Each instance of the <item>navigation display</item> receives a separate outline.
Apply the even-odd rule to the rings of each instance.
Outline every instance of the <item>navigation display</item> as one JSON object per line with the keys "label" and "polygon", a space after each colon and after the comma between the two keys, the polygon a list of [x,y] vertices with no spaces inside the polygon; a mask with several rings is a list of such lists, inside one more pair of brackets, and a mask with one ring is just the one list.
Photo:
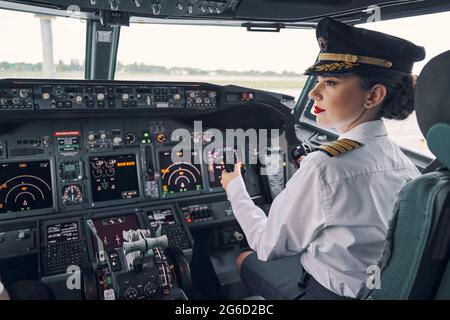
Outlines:
{"label": "navigation display", "polygon": [[233,163],[237,162],[237,153],[236,149],[229,148],[225,147],[226,148],[215,149],[211,151],[208,151],[207,156],[207,170],[209,185],[211,189],[222,188],[220,180],[221,178],[222,171],[225,170],[225,163]]}
{"label": "navigation display", "polygon": [[92,191],[92,197],[94,202],[109,201],[114,200],[127,199],[139,197],[139,187],[136,158],[135,154],[130,154],[126,155],[98,156],[90,158],[91,183]]}
{"label": "navigation display", "polygon": [[[171,151],[159,151],[159,160],[162,185],[162,195],[164,196],[179,193],[193,191],[200,191],[203,187],[201,172],[200,156],[198,151],[191,151],[191,159],[190,163],[186,162],[172,162],[171,155]],[[178,158],[183,156],[183,151],[181,151],[177,154]]]}
{"label": "navigation display", "polygon": [[51,178],[51,167],[49,159],[40,161],[28,161],[18,162],[0,163],[0,213],[15,212],[49,208],[53,208],[53,198]]}
{"label": "navigation display", "polygon": [[47,226],[47,242],[48,244],[79,240],[80,238],[80,234],[78,224],[77,222],[69,222],[65,223],[60,223]]}
{"label": "navigation display", "polygon": [[134,230],[139,229],[139,224],[136,215],[128,215],[122,216],[92,220],[95,226],[98,234],[104,245],[104,249],[108,252],[114,251],[122,247],[123,239],[123,231]]}

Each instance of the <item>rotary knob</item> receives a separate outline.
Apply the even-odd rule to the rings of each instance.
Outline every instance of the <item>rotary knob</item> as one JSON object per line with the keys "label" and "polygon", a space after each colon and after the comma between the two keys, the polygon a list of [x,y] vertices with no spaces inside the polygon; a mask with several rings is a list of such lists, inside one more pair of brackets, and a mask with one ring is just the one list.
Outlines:
{"label": "rotary knob", "polygon": [[105,140],[106,138],[107,137],[105,133],[102,133],[100,136],[101,141],[102,140]]}
{"label": "rotary knob", "polygon": [[126,289],[124,295],[126,300],[135,300],[137,297],[137,290],[134,288],[132,287],[130,287]]}
{"label": "rotary knob", "polygon": [[19,93],[20,97],[24,99],[28,97],[28,93],[26,89],[21,89]]}
{"label": "rotary knob", "polygon": [[95,135],[93,134],[89,134],[88,136],[88,140],[92,141],[93,139],[94,141]]}
{"label": "rotary knob", "polygon": [[114,145],[118,145],[122,142],[122,138],[117,136],[113,138],[113,143]]}
{"label": "rotary knob", "polygon": [[125,134],[124,139],[126,144],[131,144],[135,142],[136,140],[136,135],[132,132],[128,132],[130,133]]}
{"label": "rotary knob", "polygon": [[144,288],[144,293],[147,297],[151,297],[155,295],[157,291],[157,290],[156,286],[152,283],[148,283]]}
{"label": "rotary knob", "polygon": [[180,100],[181,96],[179,93],[178,93],[174,95],[173,98],[175,100]]}
{"label": "rotary knob", "polygon": [[129,95],[127,93],[123,93],[125,94],[122,94],[122,99],[123,101],[127,101],[129,99]]}
{"label": "rotary knob", "polygon": [[75,98],[76,103],[81,104],[83,101],[83,97],[81,95],[77,95]]}
{"label": "rotary knob", "polygon": [[167,137],[165,133],[160,133],[156,135],[156,140],[160,143],[164,143],[167,139]]}
{"label": "rotary knob", "polygon": [[238,231],[235,231],[232,236],[235,242],[240,242],[244,239],[244,235]]}
{"label": "rotary knob", "polygon": [[50,94],[48,92],[44,92],[42,95],[42,97],[44,100],[48,100],[50,98]]}
{"label": "rotary knob", "polygon": [[97,96],[97,100],[99,101],[103,101],[105,97],[106,96],[102,93],[98,93]]}

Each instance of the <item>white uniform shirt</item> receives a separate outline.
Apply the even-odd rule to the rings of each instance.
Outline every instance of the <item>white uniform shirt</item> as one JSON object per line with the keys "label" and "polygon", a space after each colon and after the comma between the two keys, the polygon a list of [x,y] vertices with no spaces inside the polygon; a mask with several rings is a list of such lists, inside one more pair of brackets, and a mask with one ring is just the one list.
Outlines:
{"label": "white uniform shirt", "polygon": [[301,162],[301,166],[289,180],[284,190],[273,200],[268,217],[254,204],[246,190],[242,177],[234,178],[227,187],[227,195],[234,213],[246,236],[250,247],[256,252],[259,259],[264,261],[302,253],[299,264],[323,286],[339,295],[350,297],[358,297],[368,278],[367,268],[377,262],[381,256],[398,192],[406,181],[421,175],[415,166],[389,137],[382,121],[376,120],[359,125],[338,137],[359,141],[364,146],[332,158],[320,151],[311,153]]}
{"label": "white uniform shirt", "polygon": [[10,298],[8,293],[5,289],[3,284],[0,280],[0,300],[9,300]]}

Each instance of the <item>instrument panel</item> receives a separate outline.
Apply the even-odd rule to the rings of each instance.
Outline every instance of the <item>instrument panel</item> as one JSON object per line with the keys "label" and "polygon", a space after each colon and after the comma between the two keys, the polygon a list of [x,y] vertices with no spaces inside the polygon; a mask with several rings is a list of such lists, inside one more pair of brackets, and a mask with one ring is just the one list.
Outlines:
{"label": "instrument panel", "polygon": [[65,272],[73,265],[80,265],[87,261],[88,253],[87,248],[92,248],[92,255],[97,256],[103,251],[111,263],[112,272],[121,270],[118,251],[122,249],[124,231],[148,228],[154,237],[166,235],[170,246],[179,248],[188,255],[192,255],[193,240],[186,226],[172,205],[164,205],[145,208],[136,213],[120,210],[102,214],[92,220],[95,232],[89,229],[86,219],[75,217],[44,221],[42,225],[41,258],[41,265],[42,275],[46,277]]}
{"label": "instrument panel", "polygon": [[[219,181],[226,155],[231,153],[235,161],[237,150],[204,149],[215,139],[208,130],[201,132],[194,131],[194,120],[237,105],[251,105],[261,101],[265,106],[271,101],[279,104],[285,113],[290,113],[290,109],[280,104],[287,99],[282,95],[278,101],[271,95],[234,86],[226,87],[202,83],[173,83],[155,82],[11,79],[0,80],[0,111],[8,120],[10,115],[14,121],[1,126],[0,135],[0,220],[107,207],[114,205],[135,204],[223,192]],[[172,136],[179,128],[186,131],[193,147],[189,150],[175,149],[180,140]],[[257,182],[257,173],[251,170],[245,177]],[[259,186],[253,182],[250,187],[259,192]],[[192,121],[183,121],[186,115],[191,115]],[[217,127],[225,134],[225,128]]]}
{"label": "instrument panel", "polygon": [[[221,192],[220,177],[225,159],[223,150],[215,149],[203,152],[208,143],[207,139],[203,140],[189,151],[178,150],[177,141],[171,141],[172,131],[183,128],[189,132],[192,128],[176,121],[162,118],[144,119],[126,119],[35,121],[31,123],[20,124],[13,132],[2,135],[1,139],[6,141],[4,151],[6,158],[0,160],[0,218],[22,217],[30,215],[107,207],[112,205],[131,204]],[[28,139],[34,133],[35,138]]]}
{"label": "instrument panel", "polygon": [[[226,129],[234,126],[238,129],[248,122],[251,129],[258,118],[242,121],[244,117],[235,113],[260,112],[258,108],[266,108],[265,119],[254,127],[276,127],[283,116],[292,114],[290,106],[283,103],[285,97],[234,86],[221,86],[199,83],[185,83],[61,80],[0,79],[0,212],[0,259],[30,256],[36,265],[38,276],[63,298],[76,298],[73,293],[61,289],[70,266],[80,266],[95,259],[102,250],[111,263],[112,272],[121,266],[117,252],[123,240],[123,231],[142,228],[150,230],[153,236],[167,235],[169,246],[180,248],[188,258],[192,257],[194,242],[191,230],[236,222],[232,210],[220,183],[220,177],[226,161],[235,162],[244,147],[242,143],[231,148],[216,145],[215,131],[226,137]],[[258,206],[266,203],[257,164],[249,164],[243,176],[249,193]],[[201,121],[203,129],[196,128],[196,121]],[[92,224],[97,231],[97,237],[91,233]],[[109,282],[106,272],[102,283]],[[178,130],[185,132],[180,137]],[[186,141],[192,148],[186,148]]]}
{"label": "instrument panel", "polygon": [[[11,258],[15,263],[25,256],[30,257],[30,270],[53,290],[58,297],[65,299],[81,299],[76,292],[67,290],[65,283],[74,266],[80,266],[105,256],[109,265],[99,278],[103,292],[109,292],[112,273],[119,272],[123,264],[118,251],[123,241],[123,231],[147,229],[155,238],[166,234],[169,246],[179,248],[190,261],[193,255],[194,239],[191,230],[216,227],[236,221],[220,181],[225,162],[235,162],[245,146],[245,142],[228,149],[215,143],[217,132],[225,138],[228,128],[277,128],[284,117],[291,115],[292,103],[286,96],[233,86],[221,86],[203,83],[168,83],[160,82],[6,79],[0,81],[0,261]],[[250,195],[258,206],[266,204],[257,164],[248,164],[243,177]],[[258,117],[246,119],[248,112],[260,113],[261,108],[265,108],[264,119]],[[196,125],[196,121],[201,121],[200,130]],[[226,245],[231,240],[226,235]]]}
{"label": "instrument panel", "polygon": [[148,83],[130,82],[126,84],[115,83],[106,85],[102,83],[88,83],[74,80],[68,81],[60,81],[53,83],[47,81],[44,86],[38,81],[21,81],[12,88],[7,87],[0,90],[0,113],[7,112],[20,112],[65,111],[96,111],[116,109],[121,110],[178,109],[215,109],[219,107],[220,96],[217,88],[207,87],[195,84],[179,86],[160,83]]}
{"label": "instrument panel", "polygon": [[[285,104],[287,96],[270,94],[233,86],[221,86],[203,83],[173,83],[163,82],[6,79],[0,81],[0,112],[4,117],[4,123],[0,130],[0,220],[91,209],[97,209],[120,205],[131,205],[224,192],[219,182],[224,160],[230,155],[235,162],[238,149],[228,150],[218,148],[205,150],[215,138],[210,130],[195,132],[195,119],[209,119],[202,124],[209,129],[211,120],[224,137],[226,125],[222,118],[230,108],[242,105],[248,110],[260,102],[265,106],[272,104],[278,108],[280,113],[291,114],[290,106]],[[260,192],[256,170],[250,170],[243,176],[251,181],[249,188],[254,190],[253,194]],[[176,148],[184,138],[189,139],[193,148],[187,150]],[[173,133],[180,129],[188,133],[181,138]],[[221,112],[220,117],[214,118],[215,112]],[[234,116],[225,121],[234,121]],[[186,121],[188,115],[192,120]]]}

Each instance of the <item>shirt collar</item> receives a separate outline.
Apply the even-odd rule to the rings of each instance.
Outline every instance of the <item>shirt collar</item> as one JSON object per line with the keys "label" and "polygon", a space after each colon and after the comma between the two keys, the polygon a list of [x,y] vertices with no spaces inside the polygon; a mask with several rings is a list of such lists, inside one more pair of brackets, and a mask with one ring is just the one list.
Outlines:
{"label": "shirt collar", "polygon": [[358,139],[363,139],[379,137],[388,135],[387,131],[382,120],[376,120],[372,121],[366,122],[360,124],[348,131],[340,135],[338,139],[344,139],[342,138],[350,139],[358,141]]}

